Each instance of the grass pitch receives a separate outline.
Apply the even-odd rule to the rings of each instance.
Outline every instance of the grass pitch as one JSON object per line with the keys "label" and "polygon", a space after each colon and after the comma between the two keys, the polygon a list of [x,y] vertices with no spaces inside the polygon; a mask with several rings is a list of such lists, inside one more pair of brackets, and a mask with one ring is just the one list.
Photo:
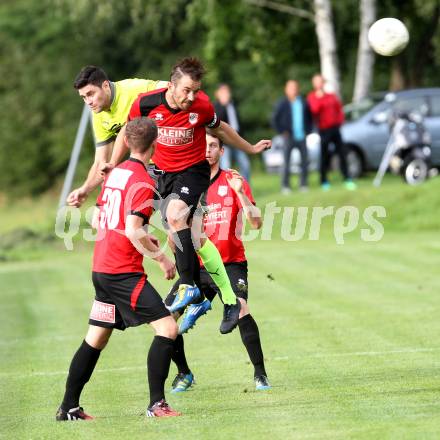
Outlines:
{"label": "grass pitch", "polygon": [[[250,299],[251,312],[259,324],[267,368],[274,389],[267,392],[255,392],[252,378],[253,372],[237,331],[223,337],[217,332],[221,317],[220,303],[216,300],[214,307],[185,338],[188,359],[198,384],[190,391],[177,396],[167,394],[170,404],[184,413],[183,417],[164,420],[147,419],[143,413],[148,402],[145,363],[152,332],[148,327],[115,332],[83,394],[81,405],[97,419],[93,422],[55,423],[54,415],[62,397],[68,366],[87,329],[87,318],[93,297],[90,276],[91,246],[76,242],[74,251],[65,251],[61,241],[20,243],[3,251],[0,266],[0,360],[0,438],[11,439],[229,439],[437,439],[440,431],[440,344],[438,340],[440,301],[438,215],[437,198],[440,182],[435,180],[419,188],[408,188],[396,180],[390,179],[381,191],[372,190],[367,182],[351,194],[336,186],[328,195],[312,189],[308,194],[282,197],[274,192],[275,177],[255,178],[255,191],[259,205],[277,199],[279,206],[357,206],[362,209],[371,204],[386,206],[385,235],[381,241],[374,243],[361,242],[358,229],[347,235],[344,246],[335,243],[332,219],[323,221],[321,239],[287,242],[280,239],[280,221],[275,220],[272,241],[257,240],[248,244]],[[18,205],[1,209],[2,238],[21,224],[10,214],[21,212]],[[145,262],[151,281],[163,295],[169,286],[152,263]],[[51,220],[39,214],[40,223],[30,227],[40,232],[49,230]],[[176,371],[172,365],[167,390]],[[48,213],[52,202],[46,200]],[[26,202],[31,213],[33,203]]]}

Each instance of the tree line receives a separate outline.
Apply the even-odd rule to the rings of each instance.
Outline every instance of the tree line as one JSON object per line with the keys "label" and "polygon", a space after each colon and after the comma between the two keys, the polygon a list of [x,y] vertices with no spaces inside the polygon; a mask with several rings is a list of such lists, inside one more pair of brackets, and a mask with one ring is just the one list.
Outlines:
{"label": "tree line", "polygon": [[[90,64],[102,66],[114,80],[132,77],[167,79],[170,68],[178,58],[188,55],[199,55],[206,63],[208,71],[204,87],[210,94],[219,82],[230,82],[242,117],[242,131],[251,139],[273,135],[268,122],[274,101],[282,95],[284,82],[289,78],[298,79],[304,93],[310,89],[310,76],[321,70],[334,79],[344,101],[349,102],[372,91],[438,85],[437,73],[440,62],[440,41],[438,28],[440,12],[439,0],[387,0],[379,2],[372,0],[173,0],[127,0],[123,2],[114,0],[3,0],[0,6],[0,102],[1,106],[0,191],[14,194],[33,195],[50,188],[65,171],[81,111],[82,104],[72,86],[73,79],[83,65]],[[390,59],[374,56],[365,44],[365,31],[374,19],[392,15],[404,21],[410,32],[410,45],[402,55]],[[91,135],[81,157],[83,171],[89,164],[94,153]]]}

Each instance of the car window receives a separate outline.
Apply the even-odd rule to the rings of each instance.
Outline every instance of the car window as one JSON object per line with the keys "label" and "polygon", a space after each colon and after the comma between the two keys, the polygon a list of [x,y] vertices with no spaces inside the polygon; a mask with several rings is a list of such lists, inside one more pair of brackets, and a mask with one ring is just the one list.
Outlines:
{"label": "car window", "polygon": [[440,116],[440,95],[433,95],[430,97],[431,103],[431,116]]}
{"label": "car window", "polygon": [[374,113],[382,112],[386,112],[389,110],[390,106],[389,102],[385,101],[382,101],[381,103],[377,105],[374,109]]}
{"label": "car window", "polygon": [[428,112],[428,107],[427,103],[426,98],[422,96],[423,97],[403,98],[397,98],[393,105],[393,110],[401,112],[419,112],[423,115],[426,115]]}
{"label": "car window", "polygon": [[359,102],[350,104],[344,106],[345,117],[347,121],[351,121],[355,120],[359,118],[368,112],[376,103],[370,98],[365,98]]}
{"label": "car window", "polygon": [[[373,108],[371,111],[371,121],[375,121],[376,123],[383,123],[388,119],[390,110],[390,103],[384,100]],[[380,118],[380,122],[378,119],[375,118]]]}
{"label": "car window", "polygon": [[344,109],[345,117],[346,121],[353,121],[358,119],[362,116],[370,111],[376,104],[380,103],[383,98],[383,94],[376,96],[371,96],[364,98],[360,101],[355,103],[345,104]]}

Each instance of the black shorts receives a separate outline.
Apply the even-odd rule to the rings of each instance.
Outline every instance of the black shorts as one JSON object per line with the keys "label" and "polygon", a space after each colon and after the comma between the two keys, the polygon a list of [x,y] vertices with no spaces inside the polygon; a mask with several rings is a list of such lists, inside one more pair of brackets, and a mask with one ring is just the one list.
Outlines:
{"label": "black shorts", "polygon": [[153,199],[153,209],[156,211],[160,209],[160,198],[159,193],[157,188],[158,186],[158,180],[160,176],[165,173],[162,171],[157,169],[155,164],[151,163],[147,165],[147,171],[149,175],[155,183],[155,187]]}
{"label": "black shorts", "polygon": [[159,177],[164,174],[164,172],[160,170],[157,169],[155,164],[153,163],[149,163],[146,168],[149,175],[155,183],[157,189],[158,181]]}
{"label": "black shorts", "polygon": [[92,278],[95,289],[95,298],[90,315],[89,324],[101,327],[123,330],[128,327],[132,327],[151,322],[171,315],[169,312],[158,293],[148,281],[144,273],[107,274],[96,272],[92,272]]}
{"label": "black shorts", "polygon": [[[247,302],[248,300],[248,274],[247,261],[242,262],[225,263],[225,268],[231,283],[231,286],[236,296],[243,299]],[[198,286],[202,294],[211,302],[219,292],[219,289],[210,276],[206,269],[202,268],[200,272],[200,285]],[[174,300],[180,281],[178,279],[165,300],[165,305],[170,306]]]}
{"label": "black shorts", "polygon": [[209,163],[205,160],[186,169],[176,172],[166,172],[158,177],[158,190],[162,199],[161,208],[162,217],[165,218],[165,214],[169,199],[173,198],[182,200],[191,208],[190,217],[192,216],[197,208],[202,197],[209,187],[210,181],[210,168]]}

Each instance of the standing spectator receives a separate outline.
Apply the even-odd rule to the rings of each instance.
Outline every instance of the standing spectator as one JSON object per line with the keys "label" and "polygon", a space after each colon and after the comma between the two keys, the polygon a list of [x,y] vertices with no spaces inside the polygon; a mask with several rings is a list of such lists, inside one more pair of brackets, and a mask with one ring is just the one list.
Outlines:
{"label": "standing spectator", "polygon": [[[232,100],[231,91],[229,85],[225,84],[220,84],[215,93],[216,100],[214,103],[216,113],[220,120],[227,123],[238,132],[240,132],[240,125],[237,110]],[[240,173],[248,182],[250,178],[250,162],[247,154],[243,151],[237,149],[233,149],[225,145],[224,148],[224,153],[221,159],[221,169],[229,169],[234,161],[239,165]]]}
{"label": "standing spectator", "polygon": [[276,105],[272,118],[272,124],[274,129],[284,137],[284,160],[282,170],[282,193],[286,194],[291,192],[290,179],[290,159],[293,147],[299,149],[301,156],[300,190],[306,191],[308,187],[308,159],[307,148],[305,140],[307,135],[311,132],[312,126],[312,119],[310,109],[308,103],[299,93],[299,83],[294,80],[288,80],[285,85],[285,97],[281,98]]}
{"label": "standing spectator", "polygon": [[356,185],[350,178],[348,173],[345,147],[342,140],[340,132],[340,127],[344,120],[344,115],[341,102],[337,96],[333,93],[324,91],[325,81],[321,74],[315,74],[312,79],[313,91],[309,93],[307,99],[315,122],[318,128],[321,139],[321,163],[320,167],[321,185],[323,190],[330,190],[330,185],[327,176],[330,161],[329,144],[333,143],[340,162],[340,167],[344,180],[346,188],[350,190],[356,189]]}

